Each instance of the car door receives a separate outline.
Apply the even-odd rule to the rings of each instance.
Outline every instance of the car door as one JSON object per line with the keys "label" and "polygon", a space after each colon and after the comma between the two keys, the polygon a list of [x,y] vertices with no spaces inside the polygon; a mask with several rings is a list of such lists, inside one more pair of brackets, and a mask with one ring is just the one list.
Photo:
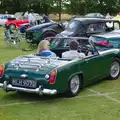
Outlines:
{"label": "car door", "polygon": [[86,56],[85,61],[83,65],[83,72],[85,79],[85,80],[89,81],[94,80],[99,77],[100,77],[101,65],[102,67],[101,62],[102,64],[101,59],[102,58],[98,55],[94,55],[96,56],[87,57]]}
{"label": "car door", "polygon": [[108,59],[111,57],[108,55],[103,55],[96,53],[95,55],[89,56],[88,56],[85,58],[83,63],[82,66],[83,72],[82,70],[84,77],[84,82],[88,83],[89,84],[95,81],[100,80],[100,79],[105,77],[105,76],[108,72],[109,71],[110,63],[111,59]]}

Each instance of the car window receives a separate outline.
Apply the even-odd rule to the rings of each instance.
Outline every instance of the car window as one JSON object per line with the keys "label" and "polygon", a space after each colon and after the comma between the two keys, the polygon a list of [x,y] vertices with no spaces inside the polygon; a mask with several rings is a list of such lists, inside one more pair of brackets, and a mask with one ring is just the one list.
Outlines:
{"label": "car window", "polygon": [[113,30],[119,30],[120,28],[119,24],[120,24],[119,22],[107,22],[106,25],[108,28],[113,28]]}
{"label": "car window", "polygon": [[111,39],[110,38],[109,43],[113,45],[114,48],[120,48],[120,42],[119,38],[113,38],[115,39]]}
{"label": "car window", "polygon": [[50,45],[50,48],[57,48],[57,47],[60,43],[61,42],[58,38],[55,38],[51,39],[52,41]]}
{"label": "car window", "polygon": [[114,30],[117,30],[115,29],[119,30],[120,28],[119,23],[118,22],[114,22]]}
{"label": "car window", "polygon": [[66,29],[66,31],[71,31],[69,32],[75,31],[77,31],[75,30],[79,27],[77,26],[80,26],[80,21],[76,20],[72,20],[67,26]]}
{"label": "car window", "polygon": [[87,28],[87,32],[100,32],[105,31],[105,23],[98,23],[96,24],[89,24]]}
{"label": "car window", "polygon": [[66,47],[64,48],[69,47],[70,41],[72,41],[68,39],[64,39],[63,43],[63,47]]}
{"label": "car window", "polygon": [[63,48],[66,47],[64,48],[69,47],[70,39],[64,39],[66,38],[60,39],[62,38],[55,38],[57,39],[53,39],[53,41],[51,43],[50,47],[53,48]]}

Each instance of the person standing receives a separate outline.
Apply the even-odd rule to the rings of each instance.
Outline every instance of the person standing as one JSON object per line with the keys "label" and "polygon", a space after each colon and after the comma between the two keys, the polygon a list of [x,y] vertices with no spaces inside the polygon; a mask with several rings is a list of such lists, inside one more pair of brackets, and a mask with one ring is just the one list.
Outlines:
{"label": "person standing", "polygon": [[28,20],[30,24],[31,27],[34,26],[36,18],[35,20],[35,18],[33,14],[33,10],[30,10],[29,14],[28,15]]}
{"label": "person standing", "polygon": [[43,14],[44,23],[52,22],[52,21],[47,15]]}

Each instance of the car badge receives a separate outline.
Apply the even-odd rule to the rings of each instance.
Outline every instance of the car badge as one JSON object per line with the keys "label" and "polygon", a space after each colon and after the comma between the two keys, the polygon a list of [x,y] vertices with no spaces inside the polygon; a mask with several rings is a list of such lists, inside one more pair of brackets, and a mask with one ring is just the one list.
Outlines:
{"label": "car badge", "polygon": [[29,76],[25,74],[23,74],[19,77],[23,78],[27,78]]}

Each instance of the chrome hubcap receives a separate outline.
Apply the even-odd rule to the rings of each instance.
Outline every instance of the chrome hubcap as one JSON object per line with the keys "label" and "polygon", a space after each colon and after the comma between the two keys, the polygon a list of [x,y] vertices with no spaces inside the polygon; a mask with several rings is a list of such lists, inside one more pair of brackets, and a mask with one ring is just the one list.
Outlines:
{"label": "chrome hubcap", "polygon": [[15,25],[12,25],[11,24],[10,29],[14,30],[12,29],[15,29]]}
{"label": "chrome hubcap", "polygon": [[79,89],[80,84],[79,77],[77,75],[73,77],[70,83],[70,86],[71,92],[75,94]]}
{"label": "chrome hubcap", "polygon": [[120,66],[118,62],[117,63],[116,61],[112,63],[110,71],[111,76],[114,78],[118,76],[120,70]]}

